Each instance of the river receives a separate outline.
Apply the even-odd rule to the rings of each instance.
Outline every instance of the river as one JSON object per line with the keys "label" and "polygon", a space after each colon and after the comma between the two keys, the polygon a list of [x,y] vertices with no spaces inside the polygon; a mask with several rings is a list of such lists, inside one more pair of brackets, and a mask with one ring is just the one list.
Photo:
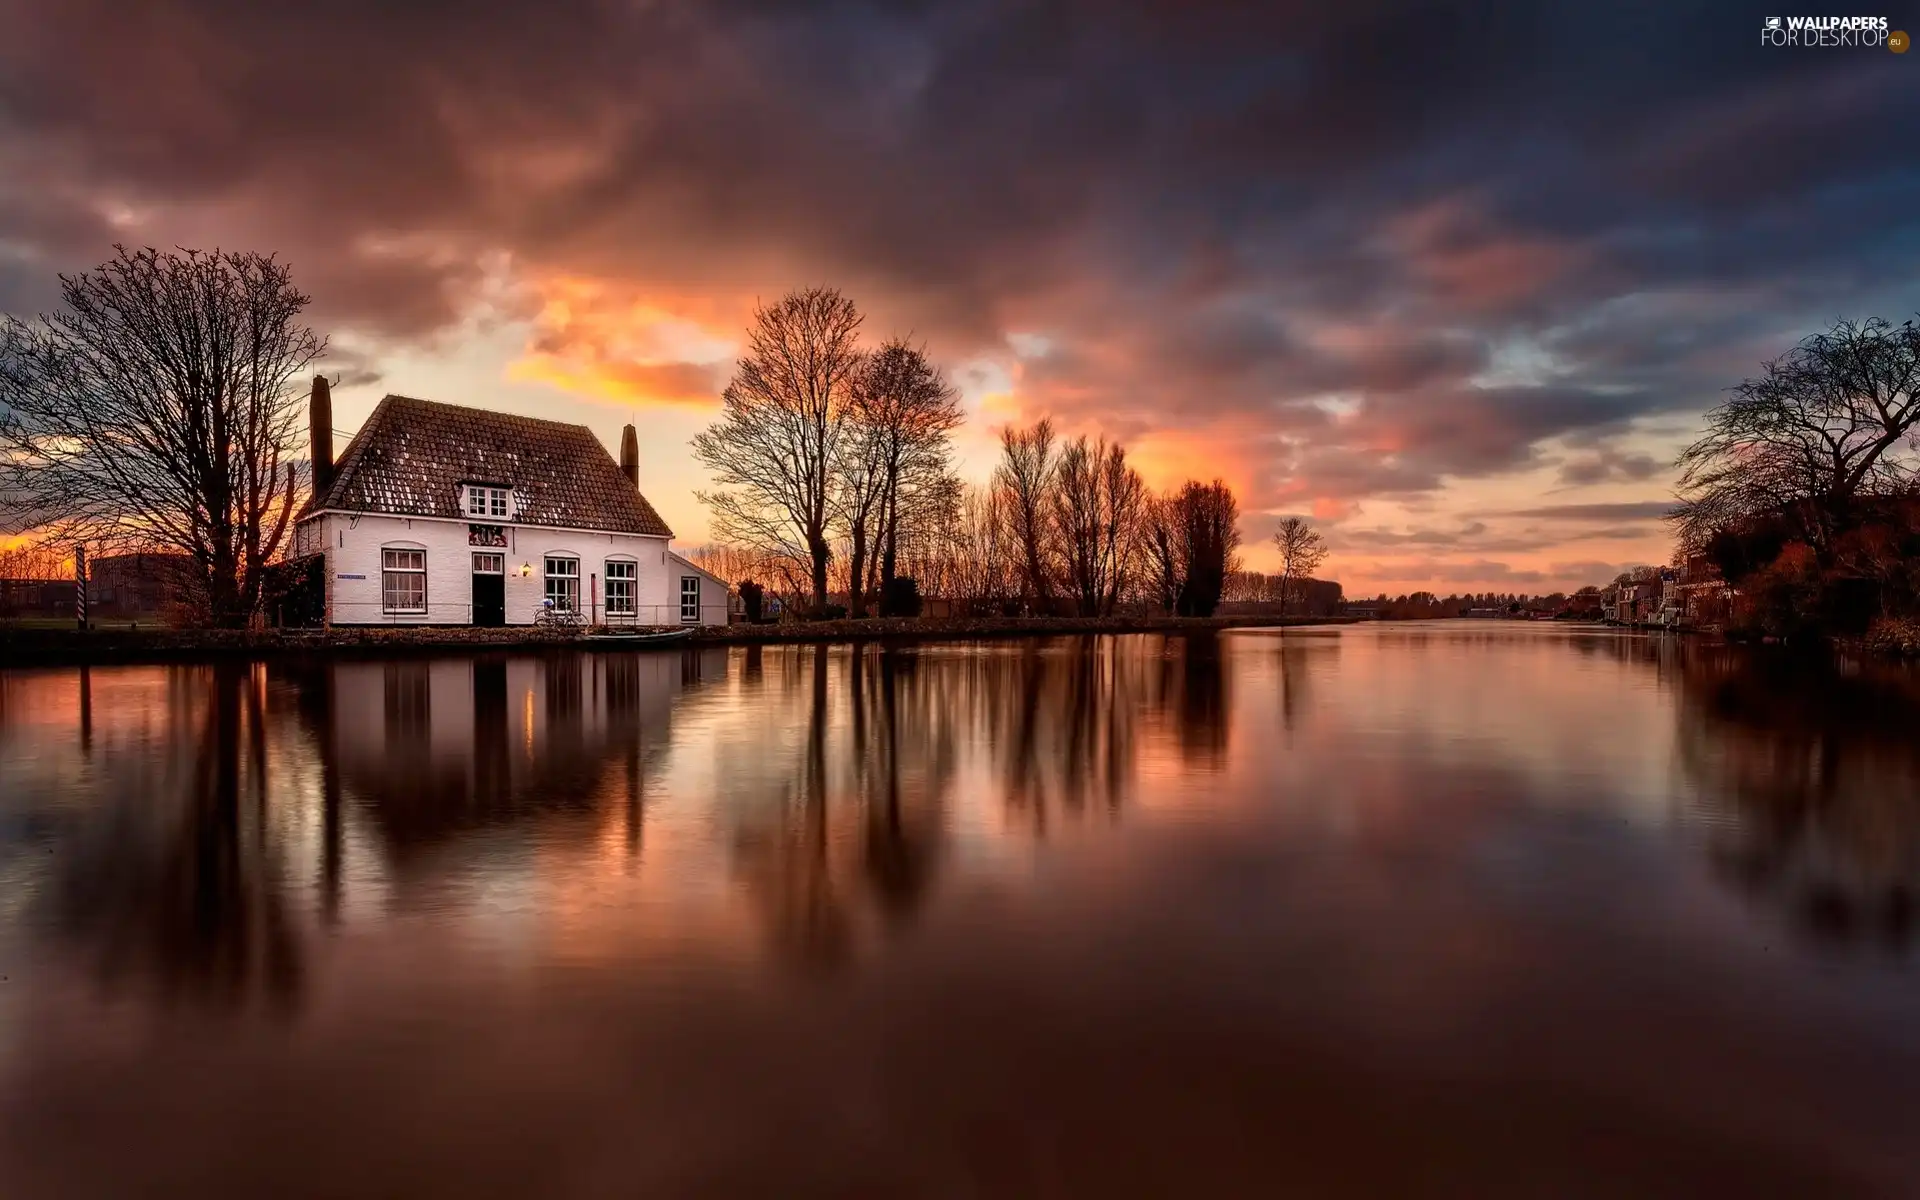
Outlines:
{"label": "river", "polygon": [[1920,1190],[1920,692],[1911,673],[1795,662],[1667,638],[1499,622],[964,643],[0,671],[0,1190],[7,1197],[601,1196],[1914,1195]]}

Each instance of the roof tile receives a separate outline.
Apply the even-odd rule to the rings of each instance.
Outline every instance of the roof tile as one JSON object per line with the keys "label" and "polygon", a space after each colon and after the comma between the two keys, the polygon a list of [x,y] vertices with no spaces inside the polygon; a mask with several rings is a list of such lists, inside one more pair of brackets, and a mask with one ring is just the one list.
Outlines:
{"label": "roof tile", "polygon": [[388,394],[342,453],[326,497],[310,500],[306,512],[323,509],[465,520],[460,504],[460,484],[473,482],[512,486],[516,499],[516,523],[671,537],[671,531],[587,427]]}

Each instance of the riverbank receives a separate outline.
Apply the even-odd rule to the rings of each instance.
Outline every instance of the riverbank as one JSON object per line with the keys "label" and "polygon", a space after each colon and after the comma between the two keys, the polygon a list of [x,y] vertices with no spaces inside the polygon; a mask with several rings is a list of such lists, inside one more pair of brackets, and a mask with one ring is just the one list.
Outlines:
{"label": "riverbank", "polygon": [[867,641],[908,642],[1099,633],[1172,632],[1348,624],[1356,617],[1246,617],[1210,618],[1121,617],[1088,618],[873,619],[698,627],[686,639],[650,644],[588,637],[576,631],[517,628],[476,629],[468,627],[336,628],[329,631],[169,629],[60,630],[0,626],[0,667],[90,665],[200,660],[211,658],[270,658],[317,655],[351,657],[390,656],[484,650],[541,650],[564,647],[592,650],[680,649],[703,646]]}

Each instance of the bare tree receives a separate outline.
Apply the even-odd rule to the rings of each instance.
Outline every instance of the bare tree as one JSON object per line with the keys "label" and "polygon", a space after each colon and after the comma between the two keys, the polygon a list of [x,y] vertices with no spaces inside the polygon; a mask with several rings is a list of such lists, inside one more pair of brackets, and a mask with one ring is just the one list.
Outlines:
{"label": "bare tree", "polygon": [[813,606],[825,608],[830,551],[829,526],[834,514],[834,472],[850,407],[853,378],[861,362],[855,338],[862,318],[851,300],[832,288],[816,287],[790,293],[773,306],[757,308],[747,350],[724,394],[722,418],[693,439],[694,452],[725,490],[697,493],[713,512],[716,536],[771,554],[799,557],[808,563]]}
{"label": "bare tree", "polygon": [[955,473],[947,471],[900,490],[896,503],[898,508],[892,523],[896,549],[895,565],[896,577],[909,577],[919,581],[923,598],[950,594],[946,574],[951,562],[950,550],[962,519],[966,486]]}
{"label": "bare tree", "polygon": [[850,422],[836,458],[834,493],[834,523],[844,538],[846,547],[843,585],[848,598],[848,616],[866,617],[865,601],[885,490],[885,473],[882,459],[884,440],[879,430],[863,418],[860,379],[865,370],[855,376]]}
{"label": "bare tree", "polygon": [[293,510],[299,401],[293,382],[324,349],[324,341],[298,320],[310,299],[293,286],[288,266],[266,254],[116,248],[114,257],[91,272],[59,277],[65,310],[30,322],[8,316],[0,327],[0,504],[22,526],[41,526],[46,537],[114,546],[167,547],[192,558],[192,580],[216,624],[243,624],[258,604],[264,567],[278,552]]}
{"label": "bare tree", "polygon": [[1282,565],[1279,599],[1283,615],[1301,590],[1302,582],[1322,565],[1328,552],[1323,536],[1311,528],[1305,520],[1296,516],[1289,516],[1282,521],[1272,540],[1281,557]]}
{"label": "bare tree", "polygon": [[1716,535],[1763,519],[1780,521],[1813,548],[1822,562],[1831,562],[1837,537],[1854,527],[1863,514],[1863,501],[1913,485],[1916,469],[1915,425],[1920,425],[1920,328],[1911,320],[1897,327],[1881,319],[1842,321],[1765,365],[1761,376],[1734,387],[1728,400],[1707,413],[1708,431],[1681,455],[1681,502],[1671,515],[1684,547],[1698,551]]}
{"label": "bare tree", "polygon": [[1127,463],[1124,449],[1103,439],[1093,443],[1080,436],[1067,444],[1060,455],[1048,496],[1052,528],[1069,590],[1081,616],[1110,616],[1121,593],[1127,588],[1135,561],[1145,489],[1140,476]]}
{"label": "bare tree", "polygon": [[995,485],[1004,493],[1005,514],[1013,540],[1018,547],[1027,599],[1039,612],[1049,611],[1052,603],[1054,567],[1049,537],[1050,518],[1048,500],[1056,464],[1054,449],[1055,432],[1050,418],[1044,418],[1025,430],[1010,426],[1002,430],[1002,457],[994,476]]}
{"label": "bare tree", "polygon": [[1217,479],[1208,485],[1189,480],[1179,493],[1178,512],[1184,545],[1185,577],[1176,610],[1180,615],[1210,617],[1216,612],[1224,592],[1227,576],[1241,566],[1237,550],[1240,542],[1237,501],[1224,481]]}
{"label": "bare tree", "polygon": [[704,569],[729,582],[735,595],[741,583],[750,582],[758,584],[765,594],[777,597],[784,606],[797,608],[809,593],[810,565],[806,559],[726,543],[714,542],[695,547],[686,556]]}
{"label": "bare tree", "polygon": [[[879,477],[879,593],[885,598],[898,571],[901,541],[913,535],[912,518],[941,511],[941,497],[953,497],[950,433],[963,422],[958,393],[926,355],[925,348],[894,337],[869,356],[856,391],[856,409],[866,437],[871,443]],[[935,499],[931,505],[922,502],[924,494]]]}
{"label": "bare tree", "polygon": [[45,540],[30,540],[0,549],[0,579],[44,581],[73,578],[73,567],[70,557]]}
{"label": "bare tree", "polygon": [[1005,490],[991,485],[966,488],[960,496],[956,516],[948,528],[943,554],[946,563],[944,585],[950,599],[960,601],[973,614],[996,611],[1018,595],[1022,576],[1020,554],[1007,513],[1009,502]]}
{"label": "bare tree", "polygon": [[1179,492],[1171,492],[1162,496],[1150,498],[1143,514],[1140,550],[1148,593],[1167,614],[1176,613],[1185,588],[1187,557],[1186,527]]}

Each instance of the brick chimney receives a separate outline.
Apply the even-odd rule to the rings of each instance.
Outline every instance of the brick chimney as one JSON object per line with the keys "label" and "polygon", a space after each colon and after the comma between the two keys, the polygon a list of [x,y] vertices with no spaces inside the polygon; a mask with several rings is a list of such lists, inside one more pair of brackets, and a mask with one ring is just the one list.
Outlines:
{"label": "brick chimney", "polygon": [[313,487],[313,495],[323,497],[330,486],[333,475],[332,422],[329,384],[324,375],[316,374],[312,381],[310,397],[310,445]]}
{"label": "brick chimney", "polygon": [[634,425],[628,424],[623,429],[620,458],[620,468],[630,485],[637,490],[639,467],[637,433]]}

